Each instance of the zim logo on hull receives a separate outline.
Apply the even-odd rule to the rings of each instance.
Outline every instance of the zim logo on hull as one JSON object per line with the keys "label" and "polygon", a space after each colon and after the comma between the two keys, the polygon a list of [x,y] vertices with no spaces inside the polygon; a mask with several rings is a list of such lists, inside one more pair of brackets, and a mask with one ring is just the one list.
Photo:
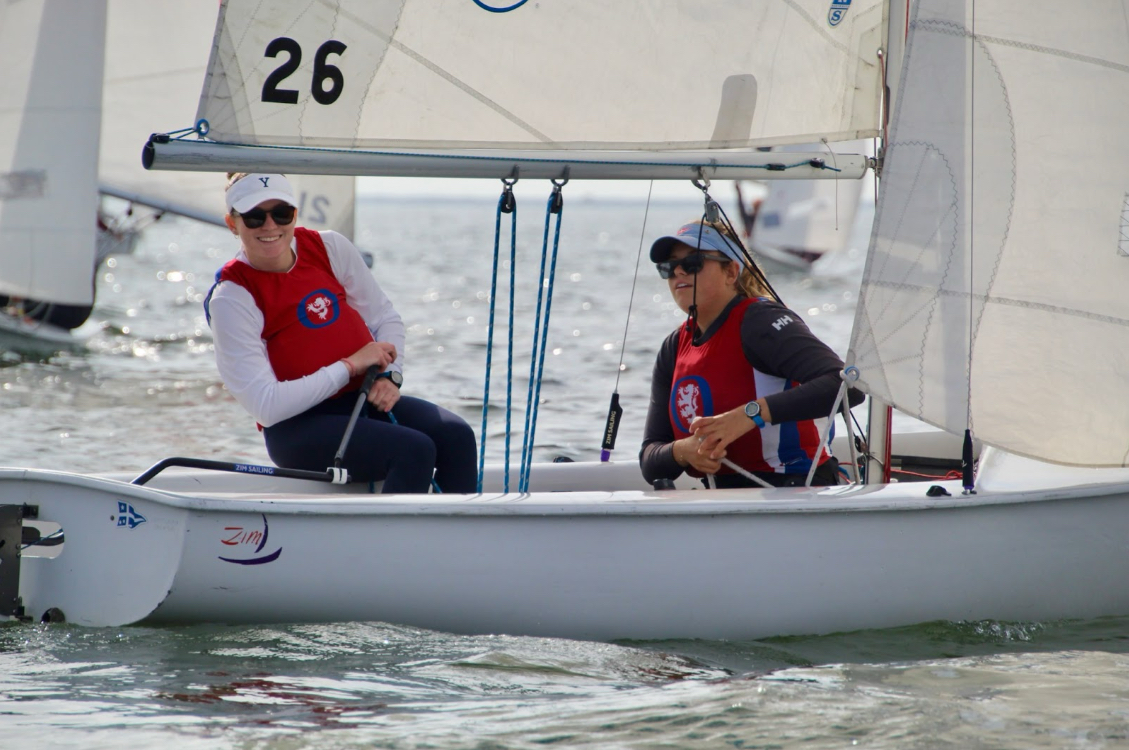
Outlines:
{"label": "zim logo on hull", "polygon": [[[217,558],[223,561],[241,565],[256,565],[269,563],[279,558],[283,547],[265,555],[261,554],[268,541],[269,527],[265,514],[261,514],[262,524],[261,528],[240,526],[225,526],[221,540],[222,545],[234,548],[230,557],[221,555]],[[244,555],[235,555],[242,551]]]}

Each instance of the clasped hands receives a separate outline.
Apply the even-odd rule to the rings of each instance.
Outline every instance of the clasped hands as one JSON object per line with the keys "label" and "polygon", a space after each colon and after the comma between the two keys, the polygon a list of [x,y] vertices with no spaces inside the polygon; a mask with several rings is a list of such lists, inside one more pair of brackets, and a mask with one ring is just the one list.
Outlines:
{"label": "clasped hands", "polygon": [[[722,466],[721,461],[727,454],[727,446],[756,427],[755,423],[746,415],[742,406],[715,416],[695,418],[689,426],[690,436],[675,441],[672,446],[673,456],[681,466],[688,466],[704,474],[716,474]],[[762,403],[762,415],[766,412]]]}
{"label": "clasped hands", "polygon": [[[353,354],[346,358],[357,373],[364,373],[372,366],[376,366],[382,373],[387,366],[395,361],[397,354],[395,346],[388,342],[373,341],[366,344]],[[370,389],[367,399],[369,403],[384,412],[391,411],[400,398],[400,390],[387,378],[378,378]]]}

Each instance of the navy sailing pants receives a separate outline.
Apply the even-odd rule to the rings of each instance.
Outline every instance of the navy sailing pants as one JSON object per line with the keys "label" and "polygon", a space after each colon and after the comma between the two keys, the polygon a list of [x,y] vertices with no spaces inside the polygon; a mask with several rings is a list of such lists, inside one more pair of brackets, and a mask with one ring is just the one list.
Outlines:
{"label": "navy sailing pants", "polygon": [[[392,412],[398,424],[393,424],[386,414],[365,403],[343,458],[343,465],[349,472],[351,479],[363,481],[384,481],[383,493],[427,493],[433,476],[441,491],[447,493],[474,493],[477,485],[477,451],[474,433],[462,418],[426,400],[402,395]],[[319,471],[331,468],[358,394],[353,392],[327,400],[300,414],[264,429],[264,435],[269,456],[279,467]]]}

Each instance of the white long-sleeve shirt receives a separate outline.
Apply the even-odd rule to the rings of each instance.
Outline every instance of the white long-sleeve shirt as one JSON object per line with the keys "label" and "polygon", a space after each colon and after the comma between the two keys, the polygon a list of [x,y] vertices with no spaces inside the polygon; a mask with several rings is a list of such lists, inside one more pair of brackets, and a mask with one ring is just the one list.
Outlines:
{"label": "white long-sleeve shirt", "polygon": [[[303,412],[338,392],[350,379],[347,367],[339,360],[297,380],[279,381],[271,367],[262,333],[265,321],[251,294],[239,284],[221,281],[212,292],[209,309],[217,367],[225,385],[239,403],[265,428]],[[366,265],[359,251],[348,239],[334,231],[321,231],[333,273],[344,288],[348,305],[359,313],[376,341],[388,342],[395,346],[398,358],[387,368],[402,372],[405,332],[402,320]],[[249,262],[242,248],[235,260]],[[298,253],[296,239],[291,248]]]}

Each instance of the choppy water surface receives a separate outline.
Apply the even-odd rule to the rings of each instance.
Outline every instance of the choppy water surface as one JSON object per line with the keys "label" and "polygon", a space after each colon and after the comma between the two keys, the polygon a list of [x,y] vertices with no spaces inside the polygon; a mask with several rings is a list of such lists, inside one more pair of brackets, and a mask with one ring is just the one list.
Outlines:
{"label": "choppy water surface", "polygon": [[[98,629],[0,624],[0,745],[12,740],[64,748],[177,747],[287,748],[792,747],[1103,748],[1129,746],[1129,619],[1058,623],[932,623],[904,629],[748,642],[583,643],[556,639],[451,635],[379,623]],[[151,229],[136,253],[102,269],[86,351],[40,359],[4,353],[0,362],[0,465],[87,471],[139,471],[172,454],[266,463],[259,433],[218,381],[200,302],[216,269],[236,251],[230,234],[185,222],[167,219]],[[643,203],[566,202],[538,433],[536,457],[594,458],[616,375],[625,412],[617,455],[628,460],[638,451],[654,354],[661,339],[682,320],[651,265],[642,264],[623,346],[639,244],[694,218],[701,206],[692,193],[685,203],[652,205],[645,232]],[[375,271],[409,326],[405,392],[429,397],[463,414],[477,430],[481,415],[494,217],[494,201],[381,200],[360,203],[358,243],[375,254]],[[840,353],[846,350],[862,260],[857,246],[808,277],[773,276],[780,294]],[[517,370],[527,374],[545,196],[519,193],[518,320],[514,333]],[[488,456],[498,461],[504,450],[507,267],[502,267]],[[524,418],[525,375],[514,383],[515,426]]]}
{"label": "choppy water surface", "polygon": [[649,747],[1122,748],[1129,737],[1129,657],[1126,652],[1127,619],[1088,622],[1017,625],[932,623],[903,629],[755,642],[680,642],[603,644],[500,636],[463,637],[380,624],[94,629],[71,626],[0,626],[0,727],[9,739],[38,739],[39,746],[77,748],[152,747],[323,748],[356,747],[421,748]]}

